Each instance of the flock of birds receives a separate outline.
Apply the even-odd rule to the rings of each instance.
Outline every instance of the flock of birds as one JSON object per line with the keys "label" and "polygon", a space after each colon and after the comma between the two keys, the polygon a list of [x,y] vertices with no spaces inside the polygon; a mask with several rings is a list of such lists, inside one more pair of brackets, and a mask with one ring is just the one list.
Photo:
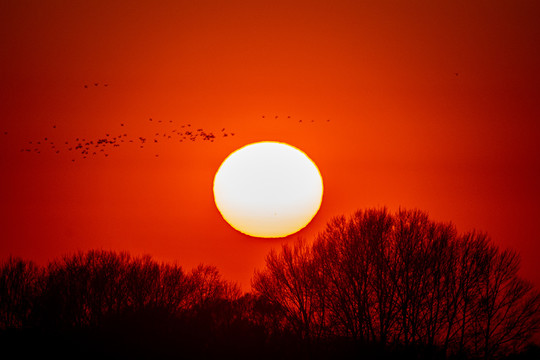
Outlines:
{"label": "flock of birds", "polygon": [[[303,123],[304,121],[305,120],[300,119],[296,120],[300,123]],[[266,115],[262,115],[262,119],[266,119],[267,117]],[[276,120],[280,117],[277,115],[275,115],[274,118]],[[288,114],[287,119],[291,119],[293,118],[289,115]],[[313,123],[316,121],[312,119],[311,120],[310,122]],[[326,119],[326,122],[330,122],[330,119]],[[309,122],[307,121],[305,121],[305,123]]]}
{"label": "flock of birds", "polygon": [[[86,89],[88,89],[90,86],[91,85],[85,84],[84,87]],[[94,83],[93,85],[96,87],[97,87],[101,84],[99,83]],[[102,85],[105,87],[108,87],[108,84],[106,83]]]}
{"label": "flock of birds", "polygon": [[[221,138],[225,138],[231,136],[235,136],[235,132],[228,132],[224,127],[217,133],[206,131],[202,128],[195,129],[190,123],[180,125],[167,128],[161,127],[151,136],[130,136],[127,131],[122,131],[127,128],[126,124],[120,122],[119,126],[120,130],[113,133],[105,133],[102,137],[92,138],[78,137],[70,140],[58,141],[54,141],[50,135],[37,140],[28,141],[26,145],[19,150],[22,152],[29,152],[39,154],[47,150],[57,154],[64,153],[68,153],[72,154],[71,161],[75,162],[78,159],[86,159],[97,156],[103,156],[108,157],[115,148],[125,145],[132,144],[142,149],[152,144],[168,141],[185,142],[192,142],[200,140],[204,141],[213,142]],[[156,120],[149,118],[150,123],[174,125],[172,120],[167,122],[160,120]],[[52,129],[57,129],[56,125],[52,125]],[[154,157],[160,157],[157,152]]]}
{"label": "flock of birds", "polygon": [[[157,120],[149,117],[148,123],[154,126],[155,133],[150,136],[130,136],[126,130],[129,128],[126,124],[120,122],[118,129],[114,133],[105,133],[102,137],[93,138],[79,137],[68,140],[58,141],[55,135],[44,137],[36,140],[28,141],[26,145],[19,150],[23,152],[39,154],[46,151],[56,154],[66,153],[70,154],[71,160],[73,162],[98,156],[108,157],[114,149],[124,145],[130,144],[142,149],[151,145],[167,141],[181,142],[188,142],[203,141],[212,143],[216,140],[235,136],[234,132],[229,131],[224,128],[215,132],[208,131],[202,128],[196,128],[189,123],[177,124],[171,120]],[[315,120],[305,121],[301,119],[295,120],[290,115],[285,118],[300,123],[315,123]],[[276,120],[280,118],[278,115],[268,116],[262,114],[261,119],[272,119]],[[52,125],[53,130],[57,129],[57,125]],[[8,135],[8,131],[4,131],[4,135]],[[159,157],[159,153],[155,153],[155,157]],[[95,83],[94,87],[101,84]],[[330,122],[329,118],[324,122]],[[84,84],[85,88],[89,86]],[[105,84],[102,86],[109,86]]]}

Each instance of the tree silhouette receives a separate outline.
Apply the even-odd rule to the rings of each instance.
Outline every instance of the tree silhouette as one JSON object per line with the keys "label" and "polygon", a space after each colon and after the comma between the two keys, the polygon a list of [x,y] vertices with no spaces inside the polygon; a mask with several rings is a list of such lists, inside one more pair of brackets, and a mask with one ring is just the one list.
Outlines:
{"label": "tree silhouette", "polygon": [[40,292],[42,272],[33,262],[28,262],[18,258],[11,257],[0,265],[0,329],[19,328],[28,326],[30,317],[35,306],[37,297]]}
{"label": "tree silhouette", "polygon": [[459,235],[453,225],[431,221],[426,213],[416,210],[400,210],[393,214],[382,208],[356,212],[351,218],[337,217],[329,222],[325,231],[319,234],[311,246],[302,240],[293,246],[284,245],[280,253],[273,251],[268,255],[265,269],[256,273],[252,284],[254,293],[282,309],[290,328],[305,337],[316,339],[323,334],[326,339],[348,338],[357,343],[376,344],[384,348],[405,349],[420,349],[427,357],[465,356],[480,357],[487,359],[497,358],[523,349],[539,326],[540,295],[531,285],[518,276],[519,258],[515,252],[500,251],[485,234],[475,232]]}
{"label": "tree silhouette", "polygon": [[279,254],[272,249],[267,258],[267,272],[256,272],[252,284],[254,291],[264,296],[264,300],[278,307],[296,334],[302,339],[311,338],[317,338],[321,335],[325,309],[324,303],[318,294],[321,283],[319,273],[315,267],[309,248],[304,241],[299,241],[292,248],[286,243]]}
{"label": "tree silhouette", "polygon": [[368,359],[386,357],[424,359],[457,358],[461,359],[536,358],[540,348],[530,345],[530,340],[540,327],[540,293],[519,276],[520,258],[514,251],[498,249],[486,234],[475,231],[459,234],[453,224],[434,222],[422,211],[401,209],[393,213],[384,208],[358,211],[349,217],[341,216],[332,219],[311,243],[302,239],[267,254],[266,267],[254,273],[251,293],[242,294],[237,285],[223,279],[215,266],[202,264],[187,272],[178,264],[159,263],[148,256],[135,257],[125,252],[94,250],[67,255],[41,267],[13,256],[0,264],[0,348],[16,350],[21,357],[43,356],[49,353],[58,357],[214,358],[218,357],[313,359],[338,358],[356,354]]}

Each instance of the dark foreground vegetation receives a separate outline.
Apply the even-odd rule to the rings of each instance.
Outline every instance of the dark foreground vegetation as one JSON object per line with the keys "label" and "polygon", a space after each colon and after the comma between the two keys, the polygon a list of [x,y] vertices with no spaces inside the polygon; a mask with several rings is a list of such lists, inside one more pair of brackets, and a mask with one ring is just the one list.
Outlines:
{"label": "dark foreground vegetation", "polygon": [[266,267],[256,273],[252,281],[252,292],[243,294],[236,285],[223,279],[215,267],[202,265],[188,272],[177,265],[159,263],[148,257],[133,257],[128,254],[96,250],[67,256],[42,267],[21,259],[9,258],[0,265],[0,345],[4,354],[14,350],[18,358],[52,356],[66,358],[135,358],[198,359],[202,358],[297,359],[333,359],[350,358],[373,359],[539,359],[540,351],[530,340],[540,327],[540,295],[529,283],[518,276],[519,258],[515,252],[497,249],[483,233],[458,234],[453,225],[432,222],[424,212],[401,210],[393,214],[381,209],[361,211],[348,218],[334,218],[313,242],[300,241],[268,254]]}

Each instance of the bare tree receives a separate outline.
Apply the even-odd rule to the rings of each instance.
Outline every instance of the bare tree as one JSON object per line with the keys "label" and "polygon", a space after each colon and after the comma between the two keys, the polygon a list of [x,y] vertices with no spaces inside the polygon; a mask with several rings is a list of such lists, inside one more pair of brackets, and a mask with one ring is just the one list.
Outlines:
{"label": "bare tree", "polygon": [[105,318],[128,311],[132,313],[152,309],[160,309],[172,315],[178,315],[186,311],[201,307],[206,303],[222,299],[233,300],[239,297],[240,291],[237,286],[222,279],[217,268],[210,266],[199,266],[187,275],[179,265],[159,264],[149,256],[133,257],[126,253],[92,250],[87,252],[80,252],[51,263],[48,268],[41,301],[42,316],[54,326],[61,324],[65,326],[93,326],[100,323]]}
{"label": "bare tree", "polygon": [[499,251],[485,234],[473,232],[459,235],[453,225],[431,221],[425,212],[401,209],[392,215],[385,209],[357,211],[351,218],[337,217],[331,220],[324,231],[319,234],[312,246],[301,240],[293,246],[283,244],[281,252],[272,251],[268,256],[265,269],[256,273],[252,284],[255,294],[278,306],[288,320],[289,326],[304,338],[343,337],[362,342],[419,347],[444,355],[467,355],[491,359],[522,349],[539,327],[540,296],[529,283],[518,277],[519,257],[513,251]]}
{"label": "bare tree", "polygon": [[192,293],[190,295],[191,307],[204,307],[204,305],[221,299],[230,300],[235,300],[239,298],[241,293],[239,287],[235,284],[222,280],[219,270],[214,266],[203,265],[201,264],[193,269],[189,277],[190,289],[192,289]]}
{"label": "bare tree", "polygon": [[25,261],[19,258],[10,257],[0,265],[0,329],[13,328],[19,328],[27,325],[32,315],[32,312],[41,289],[42,271],[32,262]]}
{"label": "bare tree", "polygon": [[291,246],[285,244],[279,254],[275,251],[271,251],[266,259],[267,269],[263,272],[256,272],[252,284],[253,289],[256,295],[260,296],[271,304],[278,305],[290,325],[301,338],[306,339],[321,336],[325,309],[319,294],[320,289],[319,272],[313,265],[310,249],[305,241],[301,240]]}
{"label": "bare tree", "polygon": [[471,314],[472,320],[470,330],[472,335],[469,345],[474,352],[486,359],[502,356],[517,350],[521,350],[525,343],[540,326],[540,294],[532,288],[531,284],[518,277],[520,259],[516,253],[508,250],[502,251],[490,244],[478,259],[479,263],[479,280],[476,284],[476,296],[471,308]]}
{"label": "bare tree", "polygon": [[396,309],[394,300],[395,288],[391,279],[390,264],[393,260],[389,244],[389,235],[394,221],[384,208],[383,210],[358,211],[348,220],[343,217],[334,218],[328,225],[325,231],[319,235],[313,247],[316,261],[324,276],[323,296],[328,308],[328,323],[331,328],[330,332],[335,335],[351,337],[356,340],[386,342],[394,321]]}

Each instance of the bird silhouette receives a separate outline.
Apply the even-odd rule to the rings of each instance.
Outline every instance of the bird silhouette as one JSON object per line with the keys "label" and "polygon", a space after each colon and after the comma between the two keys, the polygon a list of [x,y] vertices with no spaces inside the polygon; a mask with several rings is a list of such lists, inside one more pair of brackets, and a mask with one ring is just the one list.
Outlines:
{"label": "bird silhouette", "polygon": [[[143,149],[146,146],[153,146],[159,142],[159,138],[163,138],[163,142],[170,140],[177,142],[184,143],[188,140],[194,142],[202,140],[212,142],[216,141],[216,136],[213,132],[207,131],[202,127],[195,128],[190,122],[186,124],[179,124],[178,128],[170,129],[164,132],[156,132],[155,135],[148,139],[144,136],[128,137],[128,133],[118,134],[109,131],[96,138],[88,138],[76,137],[69,139],[52,139],[48,136],[44,137],[40,140],[27,141],[28,144],[36,146],[31,148],[22,147],[20,152],[30,152],[39,154],[45,146],[54,154],[59,154],[65,151],[76,155],[71,161],[94,158],[97,154],[102,153],[107,157],[112,154],[109,150],[123,146],[129,143],[138,142],[139,148]],[[222,127],[220,133],[222,134],[221,138],[225,138],[236,135],[232,132],[227,133],[225,127]],[[149,121],[156,123],[174,123],[173,120],[163,120],[148,118]],[[122,127],[129,125],[129,123],[124,122],[116,123]],[[58,127],[55,123],[50,126],[54,129]],[[2,131],[6,136],[9,131]],[[157,157],[161,154],[154,154]],[[178,130],[181,128],[187,130]]]}

